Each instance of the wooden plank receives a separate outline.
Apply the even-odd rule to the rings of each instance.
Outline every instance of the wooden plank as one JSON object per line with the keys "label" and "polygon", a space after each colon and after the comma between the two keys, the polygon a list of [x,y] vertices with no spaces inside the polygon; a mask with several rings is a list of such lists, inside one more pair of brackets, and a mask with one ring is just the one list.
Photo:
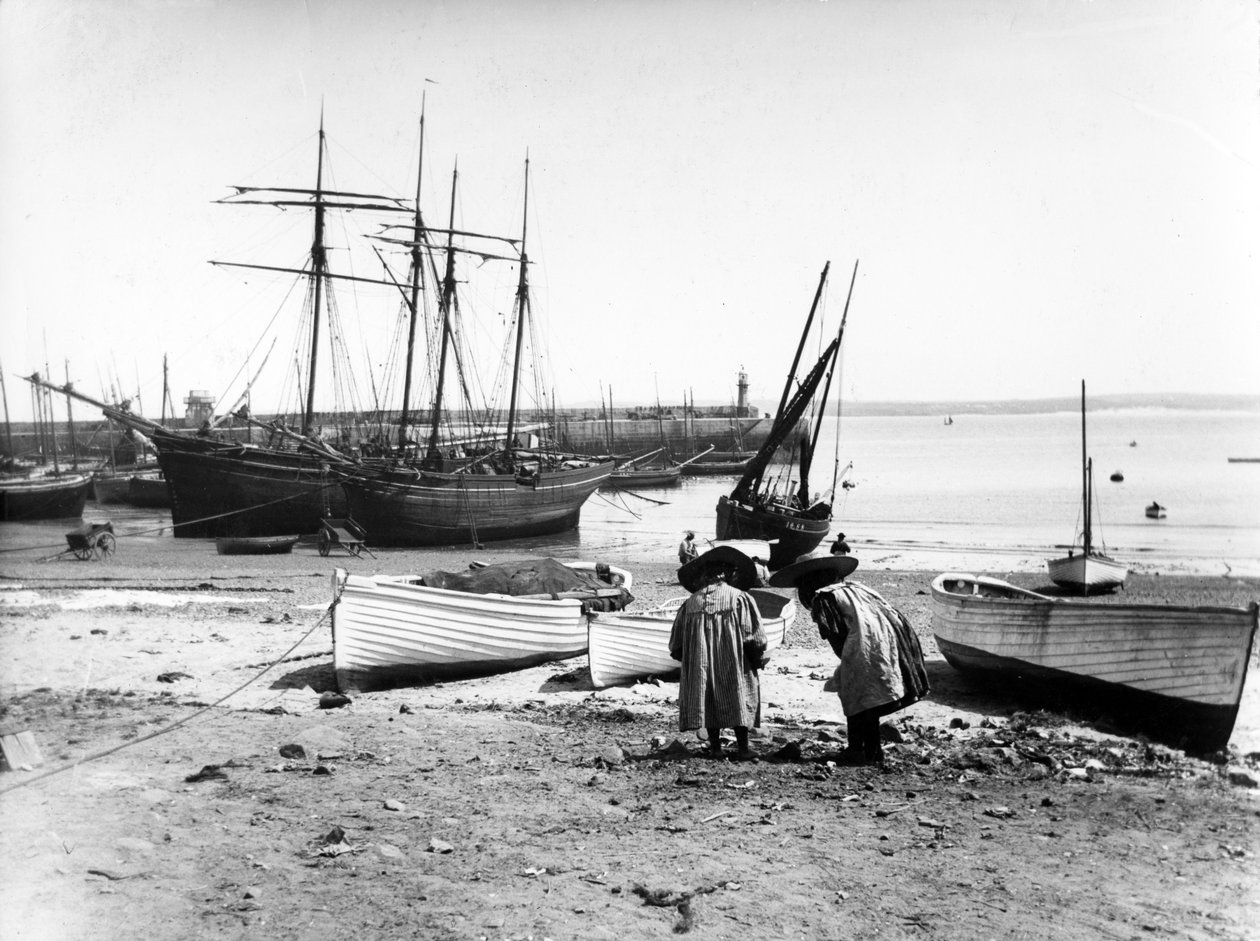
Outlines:
{"label": "wooden plank", "polygon": [[0,772],[14,771],[19,769],[40,767],[44,761],[34,737],[34,733],[30,731],[22,731],[14,733],[0,734]]}

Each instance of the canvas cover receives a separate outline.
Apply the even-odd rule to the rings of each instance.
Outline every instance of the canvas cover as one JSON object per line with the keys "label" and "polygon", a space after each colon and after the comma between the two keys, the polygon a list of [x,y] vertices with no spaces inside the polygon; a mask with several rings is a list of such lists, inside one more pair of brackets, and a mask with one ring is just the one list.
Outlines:
{"label": "canvas cover", "polygon": [[[422,576],[422,584],[426,586],[479,594],[501,594],[511,596],[557,594],[563,592],[606,590],[620,587],[620,577],[609,574],[605,580],[595,571],[574,570],[554,559],[546,558],[477,566],[461,572],[436,571]],[[620,610],[633,599],[627,590],[621,589],[620,597],[591,599],[602,603],[593,610]],[[612,602],[605,607],[602,602]]]}

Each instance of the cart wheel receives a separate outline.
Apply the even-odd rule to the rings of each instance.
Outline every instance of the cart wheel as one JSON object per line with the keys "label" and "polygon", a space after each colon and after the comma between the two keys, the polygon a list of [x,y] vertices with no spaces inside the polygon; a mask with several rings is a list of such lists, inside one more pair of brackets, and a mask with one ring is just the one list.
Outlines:
{"label": "cart wheel", "polygon": [[318,547],[319,554],[325,557],[329,555],[330,549],[330,543],[326,536],[321,536]]}
{"label": "cart wheel", "polygon": [[92,558],[93,554],[93,549],[90,547],[83,546],[85,547],[78,547],[73,550],[75,557],[80,560],[87,560]]}
{"label": "cart wheel", "polygon": [[116,540],[114,536],[108,533],[104,533],[98,538],[96,546],[99,556],[103,561],[107,561],[112,558],[116,550]]}

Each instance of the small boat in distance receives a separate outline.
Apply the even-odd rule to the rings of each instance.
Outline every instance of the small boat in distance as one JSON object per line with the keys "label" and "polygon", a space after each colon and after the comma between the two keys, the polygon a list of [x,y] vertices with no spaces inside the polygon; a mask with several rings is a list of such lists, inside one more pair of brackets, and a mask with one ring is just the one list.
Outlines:
{"label": "small boat in distance", "polygon": [[287,536],[217,537],[215,541],[217,554],[222,555],[266,555],[290,553],[299,538],[296,534]]}
{"label": "small boat in distance", "polygon": [[1128,575],[1128,566],[1095,549],[1093,542],[1092,460],[1087,455],[1085,414],[1085,383],[1082,379],[1081,388],[1082,503],[1083,525],[1078,555],[1075,548],[1069,549],[1068,556],[1047,562],[1048,575],[1056,585],[1084,593],[1113,590],[1123,584]]}
{"label": "small boat in distance", "polygon": [[1008,679],[1020,684],[1043,683],[1046,690],[1068,686],[1076,693],[1105,704],[1110,715],[1157,740],[1192,751],[1209,752],[1227,745],[1237,717],[1260,612],[1254,601],[1248,608],[1116,603],[1051,598],[993,578],[945,572],[931,583],[932,627],[940,653],[957,670]]}
{"label": "small boat in distance", "polygon": [[944,421],[944,425],[948,426],[954,424],[953,416],[947,415]]}
{"label": "small boat in distance", "polygon": [[1124,475],[1121,471],[1117,470],[1110,475],[1109,479],[1113,482],[1124,482]]}
{"label": "small boat in distance", "polygon": [[1162,519],[1166,517],[1166,508],[1157,502],[1153,502],[1145,508],[1145,514],[1147,518],[1154,519]]}

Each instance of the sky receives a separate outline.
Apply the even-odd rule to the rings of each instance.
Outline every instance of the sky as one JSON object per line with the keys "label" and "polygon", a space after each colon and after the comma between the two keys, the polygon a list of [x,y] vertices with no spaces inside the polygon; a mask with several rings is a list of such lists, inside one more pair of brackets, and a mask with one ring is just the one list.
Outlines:
{"label": "sky", "polygon": [[[4,0],[0,5],[0,359],[11,418],[30,419],[30,392],[19,377],[41,369],[98,397],[113,384],[158,414],[164,356],[177,409],[190,389],[205,389],[228,404],[255,372],[254,410],[263,411],[289,361],[283,278],[210,265],[211,260],[298,265],[311,240],[309,213],[219,204],[234,184],[312,187],[320,116],[328,136],[331,183],[341,189],[411,197],[416,185],[420,113],[425,112],[423,203],[431,225],[446,223],[453,169],[458,165],[457,226],[516,235],[521,229],[524,159],[530,157],[529,247],[537,324],[559,404],[677,402],[686,391],[699,403],[731,402],[739,370],[747,371],[754,402],[776,402],[824,264],[832,263],[823,314],[834,330],[857,264],[837,386],[842,402],[1072,397],[1084,378],[1093,393],[1260,393],[1255,353],[1260,346],[1260,6],[1238,0],[854,2],[658,0],[356,0]],[[370,359],[395,322],[397,295],[370,287],[354,300],[338,294],[344,337]],[[499,323],[516,274],[490,274],[490,264],[460,272],[461,280],[501,279],[508,297],[477,316]],[[351,263],[351,228],[335,228],[333,264]],[[356,273],[380,276],[370,254],[353,262]]]}

